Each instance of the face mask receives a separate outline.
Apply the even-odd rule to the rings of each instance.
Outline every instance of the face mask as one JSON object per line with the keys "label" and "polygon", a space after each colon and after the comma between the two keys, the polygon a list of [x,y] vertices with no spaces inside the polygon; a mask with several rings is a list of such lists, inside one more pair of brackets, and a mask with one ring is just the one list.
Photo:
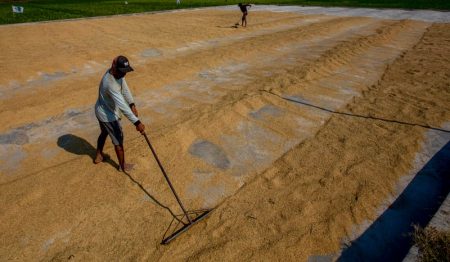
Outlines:
{"label": "face mask", "polygon": [[124,78],[123,77],[127,74],[122,72],[121,72],[117,70],[116,74],[117,74],[118,79]]}

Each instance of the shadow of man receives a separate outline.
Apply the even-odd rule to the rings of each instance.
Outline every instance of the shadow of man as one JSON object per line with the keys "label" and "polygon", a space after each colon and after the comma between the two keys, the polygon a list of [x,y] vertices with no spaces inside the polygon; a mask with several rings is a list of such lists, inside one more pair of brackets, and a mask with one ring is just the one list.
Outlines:
{"label": "shadow of man", "polygon": [[239,28],[240,24],[239,26],[239,23],[235,23],[234,25],[230,26],[215,26],[218,28]]}
{"label": "shadow of man", "polygon": [[[57,141],[57,145],[67,151],[74,154],[79,155],[88,155],[94,161],[96,154],[96,149],[89,142],[84,139],[74,135],[70,134],[66,134],[59,137]],[[153,202],[156,205],[167,210],[173,218],[181,223],[185,223],[179,218],[182,215],[177,215],[167,206],[163,204],[159,201],[152,195],[132,176],[128,172],[123,172],[127,177],[129,179],[144,192],[144,194],[150,198]],[[108,155],[104,155],[104,162],[106,162],[118,169],[119,165],[111,159]]]}
{"label": "shadow of man", "polygon": [[[92,162],[95,158],[96,154],[96,150],[89,142],[82,138],[75,135],[70,134],[66,134],[59,137],[57,141],[57,145],[67,151],[74,154],[79,155],[87,155],[92,158]],[[119,167],[117,163],[112,160],[109,155],[105,155],[104,161],[111,165],[117,169]]]}

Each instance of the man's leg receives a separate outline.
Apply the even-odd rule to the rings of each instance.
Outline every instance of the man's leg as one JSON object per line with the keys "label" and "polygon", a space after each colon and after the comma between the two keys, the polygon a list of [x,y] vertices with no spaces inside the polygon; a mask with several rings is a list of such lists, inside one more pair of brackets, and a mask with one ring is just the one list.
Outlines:
{"label": "man's leg", "polygon": [[132,164],[126,164],[125,161],[124,147],[123,144],[124,139],[122,129],[120,122],[120,121],[109,122],[106,128],[108,128],[112,131],[108,134],[111,136],[112,140],[119,163],[120,167],[120,170],[125,172],[130,171],[132,170],[134,165]]}
{"label": "man's leg", "polygon": [[134,166],[134,164],[126,164],[125,162],[124,149],[123,145],[115,145],[115,150],[118,160],[119,160],[120,170],[126,172],[133,170]]}
{"label": "man's leg", "polygon": [[121,169],[126,171],[125,166],[125,161],[123,145],[115,145],[115,150],[117,157],[119,161],[119,166],[120,164]]}
{"label": "man's leg", "polygon": [[94,160],[94,163],[97,164],[103,161],[103,150],[106,139],[108,135],[108,133],[102,125],[100,125],[101,129],[101,133],[98,138],[97,143],[97,147],[96,156]]}

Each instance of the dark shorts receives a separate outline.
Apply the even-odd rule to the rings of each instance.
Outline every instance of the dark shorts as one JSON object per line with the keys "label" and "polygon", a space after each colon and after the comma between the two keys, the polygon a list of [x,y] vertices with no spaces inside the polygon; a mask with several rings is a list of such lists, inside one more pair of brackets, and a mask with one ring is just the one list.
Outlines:
{"label": "dark shorts", "polygon": [[103,133],[108,133],[108,134],[111,138],[113,144],[116,145],[123,145],[123,135],[122,128],[119,121],[109,122],[103,122],[99,121],[100,126],[102,134]]}

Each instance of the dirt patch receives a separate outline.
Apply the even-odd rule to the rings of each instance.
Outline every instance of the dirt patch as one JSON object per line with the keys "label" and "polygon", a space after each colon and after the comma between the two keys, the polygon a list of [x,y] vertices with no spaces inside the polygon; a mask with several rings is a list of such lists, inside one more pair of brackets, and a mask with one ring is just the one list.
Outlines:
{"label": "dirt patch", "polygon": [[450,231],[439,231],[432,227],[428,227],[424,229],[420,228],[416,228],[414,238],[415,242],[418,247],[419,251],[419,257],[420,261],[446,261],[450,256]]}

